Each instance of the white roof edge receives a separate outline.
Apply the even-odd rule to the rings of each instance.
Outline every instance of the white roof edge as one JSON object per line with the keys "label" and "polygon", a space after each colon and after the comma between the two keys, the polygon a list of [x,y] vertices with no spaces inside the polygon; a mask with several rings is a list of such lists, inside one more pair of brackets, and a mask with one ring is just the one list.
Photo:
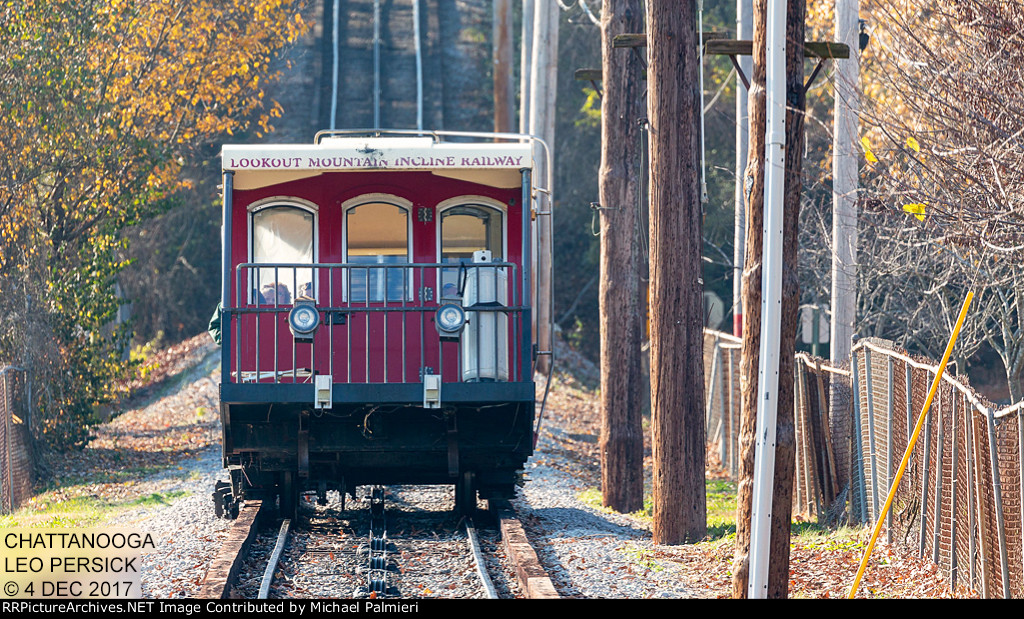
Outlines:
{"label": "white roof edge", "polygon": [[506,142],[502,143],[482,142],[434,142],[431,138],[411,137],[327,137],[318,144],[251,145],[224,145],[222,151],[222,166],[224,170],[244,171],[269,170],[305,170],[328,171],[372,170],[510,169],[533,168],[533,145],[528,142]]}

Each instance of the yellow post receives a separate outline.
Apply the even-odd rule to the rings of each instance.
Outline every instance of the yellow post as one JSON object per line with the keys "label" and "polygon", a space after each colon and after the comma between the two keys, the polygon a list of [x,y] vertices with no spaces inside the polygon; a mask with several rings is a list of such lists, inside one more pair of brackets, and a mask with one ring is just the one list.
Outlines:
{"label": "yellow post", "polygon": [[852,600],[856,593],[867,564],[870,555],[879,534],[886,515],[891,507],[896,491],[908,464],[910,456],[915,446],[931,404],[941,382],[947,364],[974,295],[974,291],[969,291],[966,297],[941,361],[919,418],[911,437],[899,468],[895,476],[882,511],[879,515],[871,538],[862,558],[860,566],[847,598]]}

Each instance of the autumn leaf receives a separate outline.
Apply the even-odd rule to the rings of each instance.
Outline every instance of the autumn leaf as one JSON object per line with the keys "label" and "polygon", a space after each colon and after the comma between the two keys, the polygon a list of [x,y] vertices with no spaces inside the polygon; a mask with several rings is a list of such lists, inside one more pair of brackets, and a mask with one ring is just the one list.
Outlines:
{"label": "autumn leaf", "polygon": [[868,138],[866,136],[861,139],[861,143],[863,147],[865,152],[865,156],[868,161],[872,163],[877,163],[878,160],[871,150]]}
{"label": "autumn leaf", "polygon": [[906,213],[913,214],[918,220],[924,221],[925,215],[926,204],[922,203],[912,203],[910,204],[904,204],[903,209]]}

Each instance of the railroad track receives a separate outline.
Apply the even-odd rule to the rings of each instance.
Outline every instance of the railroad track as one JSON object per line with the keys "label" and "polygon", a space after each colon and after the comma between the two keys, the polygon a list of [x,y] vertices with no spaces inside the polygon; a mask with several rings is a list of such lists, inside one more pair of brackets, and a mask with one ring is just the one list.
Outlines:
{"label": "railroad track", "polygon": [[[336,493],[326,506],[303,505],[300,524],[288,523],[286,536],[282,525],[256,536],[252,508],[244,508],[231,535],[211,569],[200,592],[201,597],[237,596],[247,598],[305,598],[309,597],[406,598],[558,597],[508,503],[496,506],[479,521],[497,520],[501,527],[489,525],[472,531],[480,538],[474,545],[465,525],[470,523],[452,513],[452,493],[449,487],[404,487],[390,487],[376,497],[362,496],[342,510]],[[276,555],[280,562],[268,568],[270,558]],[[371,523],[377,541],[371,543]],[[387,522],[385,539],[382,517]]]}

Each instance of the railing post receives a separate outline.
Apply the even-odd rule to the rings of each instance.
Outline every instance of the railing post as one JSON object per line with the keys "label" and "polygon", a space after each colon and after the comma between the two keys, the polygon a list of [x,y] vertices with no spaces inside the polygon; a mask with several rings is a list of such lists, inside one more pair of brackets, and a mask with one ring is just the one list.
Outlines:
{"label": "railing post", "polygon": [[522,345],[521,374],[524,381],[533,379],[532,314],[531,307],[532,257],[531,236],[530,229],[532,210],[532,190],[531,171],[528,167],[521,171],[521,204],[522,218],[521,231],[522,241],[521,245],[522,279],[521,285],[522,291],[522,303],[524,307],[522,318]]}
{"label": "railing post", "polygon": [[994,491],[995,511],[1001,568],[1003,598],[1011,599],[1005,527],[1003,511],[1001,487],[995,429],[994,411],[990,408],[986,408],[985,413],[988,425],[989,453],[991,464],[992,483]]}
{"label": "railing post", "polygon": [[[221,359],[222,383],[231,383],[231,330],[233,313],[229,311],[225,312],[230,306],[232,232],[231,217],[233,198],[233,171],[228,170],[223,173],[222,249],[221,318]],[[241,381],[240,357],[238,357],[238,381]]]}

